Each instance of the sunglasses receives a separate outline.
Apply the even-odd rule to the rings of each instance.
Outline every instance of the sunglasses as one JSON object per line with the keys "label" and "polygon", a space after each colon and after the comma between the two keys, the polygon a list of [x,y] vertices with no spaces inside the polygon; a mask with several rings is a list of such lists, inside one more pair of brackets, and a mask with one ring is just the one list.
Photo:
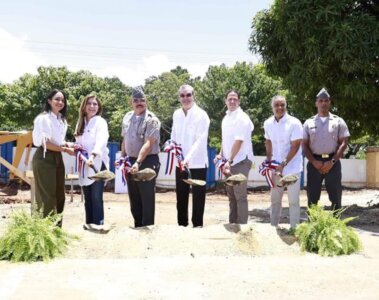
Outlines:
{"label": "sunglasses", "polygon": [[142,98],[133,98],[133,103],[137,103],[141,102],[144,103],[146,102],[146,99]]}
{"label": "sunglasses", "polygon": [[186,98],[192,97],[192,93],[189,93],[185,94],[180,94],[180,98],[181,98],[188,97]]}

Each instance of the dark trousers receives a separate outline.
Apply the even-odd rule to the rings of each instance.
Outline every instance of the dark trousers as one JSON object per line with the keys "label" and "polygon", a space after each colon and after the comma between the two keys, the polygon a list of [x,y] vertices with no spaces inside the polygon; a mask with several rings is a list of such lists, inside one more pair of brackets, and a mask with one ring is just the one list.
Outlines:
{"label": "dark trousers", "polygon": [[85,212],[85,219],[86,224],[91,224],[104,225],[104,210],[103,199],[104,181],[95,181],[90,185],[81,187],[83,189],[85,204],[84,202]]}
{"label": "dark trousers", "polygon": [[[341,162],[337,161],[333,166],[331,170],[326,174],[322,174],[308,161],[307,168],[307,187],[308,207],[312,204],[317,204],[321,194],[321,188],[323,180],[325,179],[325,186],[330,200],[332,204],[332,209],[341,209],[342,187],[341,179],[342,181]],[[317,159],[321,161],[325,161],[327,160],[321,159]]]}
{"label": "dark trousers", "polygon": [[[134,181],[132,176],[129,176],[127,182],[131,211],[134,221],[135,227],[141,227],[155,224],[154,223],[155,211],[155,192],[156,178],[150,181]],[[148,155],[142,163],[139,169],[151,168],[158,174],[160,166],[159,159],[158,155]],[[134,165],[135,159],[131,158],[131,163]]]}
{"label": "dark trousers", "polygon": [[[177,210],[177,214],[178,224],[181,226],[188,226],[188,206],[190,186],[182,180],[188,178],[188,174],[185,172],[181,172],[177,166],[176,171],[176,188]],[[203,226],[203,219],[205,203],[206,186],[192,186],[192,222],[194,227]],[[201,168],[199,169],[190,169],[192,179],[206,180],[206,168]]]}
{"label": "dark trousers", "polygon": [[42,214],[44,218],[51,213],[57,213],[59,214],[63,212],[65,200],[65,170],[61,152],[47,151],[44,159],[43,154],[43,148],[39,147],[36,151],[33,157],[32,164],[35,183],[35,196],[37,204],[37,208]]}

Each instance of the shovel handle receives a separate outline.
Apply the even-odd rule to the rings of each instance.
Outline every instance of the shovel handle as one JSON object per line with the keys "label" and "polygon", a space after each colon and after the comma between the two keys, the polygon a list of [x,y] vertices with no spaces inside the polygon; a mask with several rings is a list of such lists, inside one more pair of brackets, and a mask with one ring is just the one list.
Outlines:
{"label": "shovel handle", "polygon": [[[91,165],[88,166],[96,173],[98,173],[98,171],[95,166],[91,164]],[[84,162],[87,162],[88,159],[83,155],[80,153],[80,155]]]}
{"label": "shovel handle", "polygon": [[97,168],[93,165],[92,164],[88,166],[96,173],[98,173],[98,172]]}

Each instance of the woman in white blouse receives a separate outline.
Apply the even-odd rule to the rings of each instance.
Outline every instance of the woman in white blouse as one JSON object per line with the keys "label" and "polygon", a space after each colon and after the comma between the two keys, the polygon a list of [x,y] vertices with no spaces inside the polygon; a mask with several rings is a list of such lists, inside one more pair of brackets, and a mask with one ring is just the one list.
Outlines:
{"label": "woman in white blouse", "polygon": [[[62,213],[64,208],[65,198],[65,170],[61,152],[71,152],[69,148],[64,147],[67,128],[67,123],[65,117],[67,109],[67,105],[66,98],[63,92],[57,89],[53,89],[49,94],[45,103],[44,112],[38,115],[34,121],[33,138],[33,144],[38,147],[33,157],[32,163],[35,182],[35,193],[38,209],[42,214],[44,218],[51,213]],[[61,226],[61,222],[57,225]]]}
{"label": "woman in white blouse", "polygon": [[87,177],[94,175],[94,171],[88,165],[93,165],[99,171],[109,167],[109,151],[107,146],[109,135],[107,122],[100,116],[102,112],[102,105],[100,100],[94,95],[87,95],[81,103],[79,110],[79,118],[76,127],[75,133],[76,143],[81,145],[87,155],[87,159],[82,171],[79,175],[79,182],[83,189],[85,204],[85,220],[84,229],[90,229],[105,230],[104,223],[103,190],[105,184],[101,181],[93,181]]}

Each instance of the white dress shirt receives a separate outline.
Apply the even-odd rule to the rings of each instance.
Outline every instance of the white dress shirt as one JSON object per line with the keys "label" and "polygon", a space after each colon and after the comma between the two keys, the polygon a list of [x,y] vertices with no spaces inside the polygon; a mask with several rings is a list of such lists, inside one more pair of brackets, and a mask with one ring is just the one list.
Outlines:
{"label": "white dress shirt", "polygon": [[45,146],[45,141],[48,140],[52,143],[58,146],[64,144],[67,130],[67,122],[61,118],[60,114],[56,115],[50,111],[51,112],[45,112],[40,114],[35,118],[34,123],[33,134],[32,132],[33,140],[33,144],[37,147]]}
{"label": "white dress shirt", "polygon": [[173,123],[171,135],[172,140],[181,145],[183,153],[184,159],[188,161],[189,165],[189,168],[206,168],[208,165],[208,156],[207,143],[210,120],[206,112],[194,103],[192,107],[187,112],[186,116],[182,108],[175,111],[173,115]]}
{"label": "white dress shirt", "polygon": [[[103,161],[105,165],[109,170],[109,150],[107,146],[109,135],[107,122],[100,116],[95,116],[90,119],[88,123],[86,121],[84,129],[82,136],[76,136],[76,142],[82,145],[84,149],[88,152],[88,155],[95,154],[96,156],[94,159],[94,166],[100,171]],[[80,173],[79,179],[80,185],[85,186],[92,184],[94,180],[92,180],[87,177],[95,174],[93,170],[86,165],[84,167],[84,178]]]}
{"label": "white dress shirt", "polygon": [[236,155],[233,159],[233,165],[234,165],[247,158],[252,161],[253,159],[253,149],[251,139],[252,131],[254,130],[254,126],[248,115],[239,107],[234,111],[227,111],[225,116],[222,121],[222,154],[226,159],[230,159],[231,157],[232,146],[236,140],[243,141],[240,149]]}
{"label": "white dress shirt", "polygon": [[[272,145],[272,160],[276,160],[280,163],[286,158],[290,150],[292,141],[298,140],[303,138],[303,128],[301,122],[295,117],[291,116],[286,113],[279,121],[276,121],[274,116],[271,117],[264,122],[265,138],[271,141]],[[295,155],[288,163],[283,170],[283,175],[300,173],[303,169],[303,160],[301,146]]]}

